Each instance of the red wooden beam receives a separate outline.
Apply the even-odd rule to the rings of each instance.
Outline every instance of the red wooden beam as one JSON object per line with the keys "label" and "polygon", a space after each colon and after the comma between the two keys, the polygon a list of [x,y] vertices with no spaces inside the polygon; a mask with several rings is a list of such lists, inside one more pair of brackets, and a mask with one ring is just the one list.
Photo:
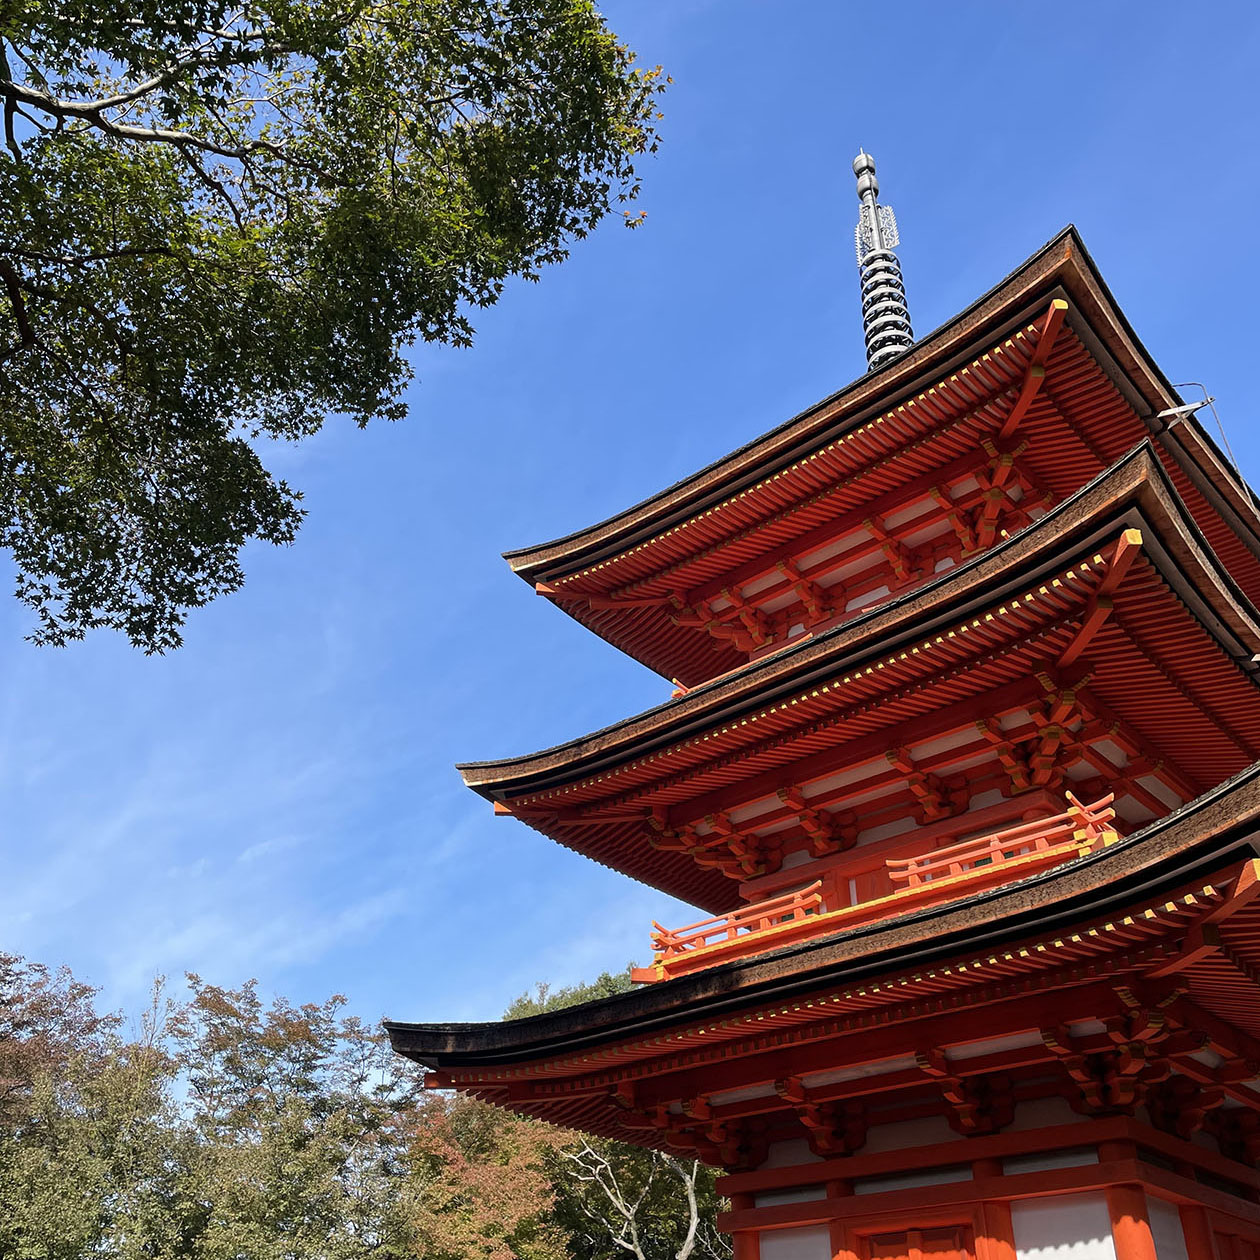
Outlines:
{"label": "red wooden beam", "polygon": [[1019,393],[1009,415],[997,434],[999,441],[1008,438],[1016,429],[1044,384],[1046,372],[1045,366],[1069,305],[1061,299],[1054,299],[1040,325],[1038,345],[1024,377]]}
{"label": "red wooden beam", "polygon": [[[987,715],[1017,711],[1037,702],[1045,692],[1038,679],[1023,678],[976,696],[961,700],[919,717],[906,720],[808,756],[692,798],[683,806],[669,809],[670,825],[678,825],[720,810],[730,810],[776,794],[780,789],[798,788],[850,766],[883,757],[889,748],[919,743],[970,727]],[[828,724],[836,725],[852,716],[843,711]],[[743,752],[741,761],[755,754],[755,749]],[[887,706],[893,697],[883,697],[879,703]]]}

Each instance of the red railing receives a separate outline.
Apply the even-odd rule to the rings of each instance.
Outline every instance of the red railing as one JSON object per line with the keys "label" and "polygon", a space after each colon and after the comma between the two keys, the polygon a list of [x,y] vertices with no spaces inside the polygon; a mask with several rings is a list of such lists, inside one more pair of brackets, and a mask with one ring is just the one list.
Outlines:
{"label": "red railing", "polygon": [[885,862],[890,880],[907,883],[907,890],[917,888],[936,879],[958,876],[983,868],[987,871],[1018,859],[1043,856],[1049,865],[1082,845],[1096,846],[1112,830],[1107,826],[1115,816],[1111,794],[1086,807],[1068,792],[1069,810],[1052,818],[1038,820],[905,859],[890,859]]}
{"label": "red railing", "polygon": [[821,881],[816,881],[807,887],[775,898],[745,906],[727,915],[708,919],[681,929],[666,929],[654,921],[652,939],[653,949],[667,958],[711,944],[715,939],[727,941],[801,920],[817,911],[822,904]]}
{"label": "red railing", "polygon": [[1063,813],[906,858],[885,860],[889,880],[904,885],[886,896],[823,911],[822,879],[801,889],[672,931],[653,923],[653,966],[634,970],[633,978],[641,983],[661,980],[748,956],[830,931],[885,917],[938,901],[945,901],[1024,876],[1073,857],[1082,855],[1118,838],[1110,823],[1115,818],[1111,794],[1087,806],[1068,793],[1069,808]]}
{"label": "red railing", "polygon": [[[773,947],[769,942],[788,943],[781,938],[790,934],[793,940],[801,934],[787,930],[818,916],[822,903],[822,881],[816,881],[791,893],[739,908],[728,915],[707,919],[680,929],[667,929],[653,922],[652,943],[655,964],[649,968],[636,968],[631,975],[635,981],[650,982],[713,965],[731,953],[731,942],[740,942],[733,947],[735,957]],[[756,937],[757,944],[750,951],[741,948],[742,943]]]}

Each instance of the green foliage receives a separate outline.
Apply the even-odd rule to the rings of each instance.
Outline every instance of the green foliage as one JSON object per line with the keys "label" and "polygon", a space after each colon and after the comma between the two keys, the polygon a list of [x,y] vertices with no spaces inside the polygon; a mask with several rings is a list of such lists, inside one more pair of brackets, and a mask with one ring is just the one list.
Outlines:
{"label": "green foliage", "polygon": [[[567,1237],[567,1254],[577,1260],[608,1260],[633,1254],[640,1260],[670,1260],[691,1255],[723,1260],[730,1254],[729,1242],[717,1233],[713,1222],[722,1202],[715,1189],[713,1171],[693,1161],[607,1139],[578,1139],[552,1146],[547,1155],[554,1191],[554,1221]],[[631,978],[634,962],[618,973],[604,972],[593,982],[552,989],[544,981],[517,997],[505,1011],[504,1019],[521,1019],[629,992],[635,986]]]}
{"label": "green foliage", "polygon": [[[24,1260],[485,1260],[563,1260],[572,1255],[611,1256],[606,1240],[591,1244],[572,1185],[576,1167],[560,1153],[572,1147],[576,1136],[452,1093],[426,1091],[412,1063],[390,1052],[382,1033],[345,1014],[340,996],[318,1003],[263,1002],[254,983],[227,990],[190,975],[185,999],[169,1000],[158,987],[137,1032],[128,1035],[120,1018],[95,1011],[92,989],[59,972],[0,954],[0,1256]],[[665,1198],[643,1220],[664,1239],[678,1210]]]}
{"label": "green foliage", "polygon": [[11,548],[19,569],[18,596],[37,612],[36,641],[59,644],[99,625],[119,628],[148,652],[178,645],[187,611],[241,585],[240,548],[251,539],[290,543],[303,515],[298,491],[269,474],[259,455],[260,439],[298,439],[317,431],[326,415],[399,418],[409,372],[403,351],[415,337],[467,346],[474,336],[469,311],[495,303],[510,276],[534,280],[614,208],[638,195],[637,156],[655,148],[659,70],[639,70],[588,0],[138,0],[119,5],[90,0],[13,0],[0,7],[0,97],[5,113],[0,154],[0,544]]}
{"label": "green foliage", "polygon": [[546,982],[538,982],[533,993],[523,993],[511,1002],[504,1014],[504,1020],[520,1019],[625,993],[634,988],[631,973],[636,964],[630,963],[621,973],[602,972],[594,982],[576,984],[553,990]]}

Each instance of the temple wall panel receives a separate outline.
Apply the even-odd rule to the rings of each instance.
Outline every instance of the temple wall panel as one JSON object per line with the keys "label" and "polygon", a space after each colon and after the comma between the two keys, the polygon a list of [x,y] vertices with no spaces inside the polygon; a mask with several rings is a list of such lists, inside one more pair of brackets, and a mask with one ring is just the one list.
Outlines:
{"label": "temple wall panel", "polygon": [[767,1155],[761,1167],[765,1169],[785,1168],[813,1162],[821,1162],[822,1158],[811,1151],[807,1139],[803,1137],[774,1142],[769,1145]]}
{"label": "temple wall panel", "polygon": [[1100,1191],[1039,1200],[1024,1200],[1011,1204],[1011,1215],[1017,1260],[1119,1260],[1114,1245],[1106,1195]]}
{"label": "temple wall panel", "polygon": [[1176,1206],[1168,1201],[1148,1196],[1148,1214],[1158,1260],[1200,1260],[1189,1255],[1180,1212]]}
{"label": "temple wall panel", "polygon": [[760,1260],[832,1260],[833,1255],[830,1228],[824,1225],[800,1228],[766,1231],[760,1235]]}

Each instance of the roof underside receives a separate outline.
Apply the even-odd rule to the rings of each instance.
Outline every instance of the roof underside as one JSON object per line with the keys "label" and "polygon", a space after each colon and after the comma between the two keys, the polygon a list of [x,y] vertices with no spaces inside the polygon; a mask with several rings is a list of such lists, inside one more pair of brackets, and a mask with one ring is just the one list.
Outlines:
{"label": "roof underside", "polygon": [[[997,431],[1017,404],[1030,362],[1044,358],[1046,376],[1017,431],[1028,466],[1054,502],[1069,495],[1156,428],[1147,418],[1176,398],[1129,330],[1073,232],[1063,233],[971,309],[921,342],[911,353],[672,489],[610,520],[555,543],[509,555],[515,570],[602,637],[659,672],[690,686],[743,664],[748,655],[697,627],[677,624],[679,610],[714,594],[734,578],[757,580],[759,562],[770,572],[794,539],[843,523],[905,482],[976,451],[981,440]],[[1253,600],[1260,597],[1254,513],[1222,466],[1198,467],[1212,455],[1210,443],[1192,421],[1162,435],[1160,455],[1190,511]],[[1044,306],[1056,294],[1069,300],[1068,322],[1050,344],[1040,345]]]}
{"label": "roof underside", "polygon": [[[966,765],[973,783],[998,772],[995,750],[975,728],[980,708],[1017,726],[1061,660],[1074,665],[1055,685],[1086,679],[1092,723],[1122,724],[1129,760],[1176,767],[1176,776],[1163,775],[1162,802],[1135,788],[1149,818],[1199,794],[1260,755],[1260,712],[1247,662],[1260,645],[1251,612],[1182,516],[1159,463],[1139,449],[1081,494],[996,551],[978,558],[907,602],[761,663],[675,703],[563,748],[510,762],[463,768],[468,782],[538,830],[594,859],[717,914],[739,904],[739,877],[662,845],[660,837],[703,822],[717,811],[734,814],[786,786],[812,793],[841,776],[847,783],[813,799],[815,805],[862,799],[869,826],[883,816],[871,811],[914,808],[905,775],[887,764],[888,749],[950,745],[934,767]],[[1099,626],[1091,618],[1126,530],[1140,526],[1142,553],[1108,597],[1115,606]],[[1084,625],[1092,625],[1087,649],[1079,645]]]}
{"label": "roof underside", "polygon": [[[737,1038],[749,1022],[773,1035],[776,1024],[800,1024],[807,994],[851,992],[851,1010],[914,994],[899,977],[913,976],[926,994],[941,992],[931,977],[944,971],[961,950],[991,955],[1014,943],[1074,932],[1141,899],[1157,903],[1168,890],[1210,878],[1211,872],[1254,854],[1253,841],[1260,822],[1260,764],[1258,760],[1227,782],[1119,844],[1017,883],[994,889],[964,904],[940,905],[614,997],[518,1021],[465,1024],[387,1023],[394,1048],[428,1065],[454,1071],[558,1076],[680,1053],[710,1037]],[[1246,943],[1253,949],[1260,935],[1251,930]]]}

